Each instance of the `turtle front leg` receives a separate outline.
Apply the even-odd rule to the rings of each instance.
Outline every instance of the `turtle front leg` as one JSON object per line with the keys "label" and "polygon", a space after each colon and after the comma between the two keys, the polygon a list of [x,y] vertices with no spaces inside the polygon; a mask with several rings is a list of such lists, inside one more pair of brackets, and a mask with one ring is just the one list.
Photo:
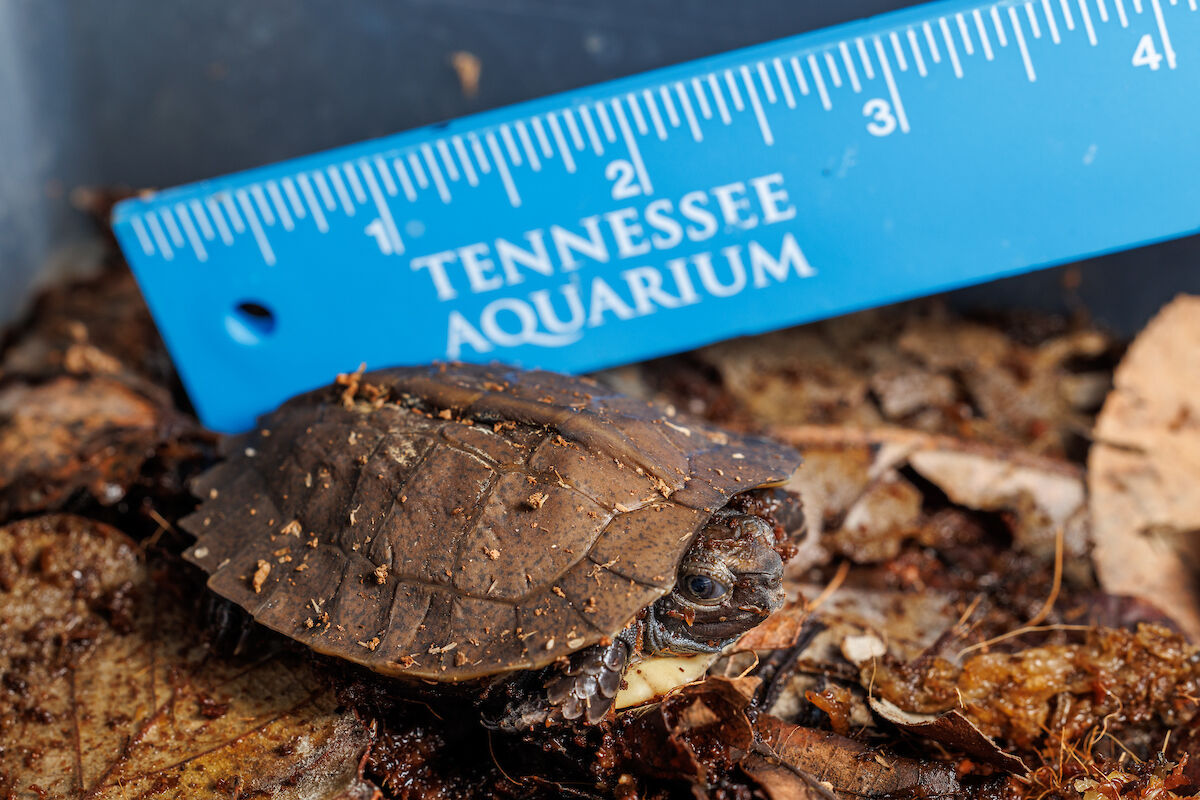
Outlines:
{"label": "turtle front leg", "polygon": [[546,697],[564,719],[571,720],[582,718],[589,724],[596,724],[608,714],[621,687],[623,675],[628,664],[631,651],[630,631],[624,631],[607,644],[597,644],[572,654],[566,670],[553,675],[545,683]]}

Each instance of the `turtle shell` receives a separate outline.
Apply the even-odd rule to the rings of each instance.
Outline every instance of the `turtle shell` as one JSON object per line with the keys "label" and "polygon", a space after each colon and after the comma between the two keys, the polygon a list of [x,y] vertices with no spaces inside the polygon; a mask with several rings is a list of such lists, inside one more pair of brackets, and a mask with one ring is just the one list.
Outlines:
{"label": "turtle shell", "polygon": [[198,478],[192,488],[203,502],[181,525],[198,538],[185,556],[209,572],[209,588],[246,609],[259,622],[321,652],[391,674],[451,682],[541,666],[621,631],[640,610],[672,589],[681,557],[705,521],[735,494],[786,479],[800,463],[797,451],[777,443],[674,419],[674,411],[613,393],[590,380],[492,365],[444,364],[377,371],[295,397],[261,420],[259,431],[231,440],[227,459]]}

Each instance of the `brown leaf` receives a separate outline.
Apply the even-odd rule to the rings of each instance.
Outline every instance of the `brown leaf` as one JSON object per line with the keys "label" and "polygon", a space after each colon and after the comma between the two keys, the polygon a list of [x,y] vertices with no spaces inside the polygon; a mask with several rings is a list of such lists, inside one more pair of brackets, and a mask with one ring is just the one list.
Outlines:
{"label": "brown leaf", "polygon": [[1026,774],[1029,768],[1019,757],[1006,752],[957,709],[937,715],[907,712],[884,698],[871,697],[869,701],[872,709],[882,717],[903,730],[943,744],[954,751],[968,755],[980,761],[1013,773]]}
{"label": "brown leaf", "polygon": [[861,562],[878,561],[895,554],[899,539],[922,526],[920,494],[898,471],[909,467],[939,488],[956,504],[981,512],[1008,511],[1013,535],[1023,548],[1037,556],[1052,559],[1058,532],[1062,529],[1068,569],[1086,581],[1088,516],[1082,471],[1066,461],[1032,455],[1024,451],[897,428],[863,428],[809,425],[772,427],[770,434],[802,450],[806,463],[787,485],[805,500],[808,535],[797,563],[801,569],[812,561],[816,538],[825,537],[819,545]]}
{"label": "brown leaf", "polygon": [[1131,346],[1115,373],[1115,385],[1098,418],[1089,463],[1090,506],[1095,524],[1095,561],[1100,580],[1108,592],[1142,597],[1166,609],[1195,640],[1200,640],[1200,491],[1200,398],[1200,296],[1181,296],[1160,311]]}
{"label": "brown leaf", "polygon": [[370,733],[349,711],[339,711],[336,699],[305,663],[293,657],[265,657],[253,663],[220,658],[211,653],[178,604],[152,578],[132,542],[113,528],[77,517],[56,515],[24,520],[0,529],[0,602],[5,618],[0,644],[0,795],[13,798],[190,798],[264,795],[290,800],[363,799],[374,797],[374,789],[359,778],[359,764],[370,742]]}
{"label": "brown leaf", "polygon": [[713,777],[729,770],[754,746],[754,735],[751,723],[746,713],[759,682],[757,678],[734,678],[711,677],[701,683],[686,686],[644,712],[624,715],[620,720],[622,727],[618,742],[631,766],[656,778],[678,779],[707,786]]}

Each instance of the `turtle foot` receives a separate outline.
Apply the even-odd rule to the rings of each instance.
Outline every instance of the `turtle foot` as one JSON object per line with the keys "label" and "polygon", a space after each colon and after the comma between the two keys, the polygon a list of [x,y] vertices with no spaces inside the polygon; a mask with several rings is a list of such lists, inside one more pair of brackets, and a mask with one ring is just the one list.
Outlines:
{"label": "turtle foot", "polygon": [[566,669],[550,677],[545,683],[546,697],[565,720],[583,719],[589,724],[596,724],[607,716],[621,687],[622,677],[629,658],[629,645],[618,637],[609,644],[595,645],[573,654]]}

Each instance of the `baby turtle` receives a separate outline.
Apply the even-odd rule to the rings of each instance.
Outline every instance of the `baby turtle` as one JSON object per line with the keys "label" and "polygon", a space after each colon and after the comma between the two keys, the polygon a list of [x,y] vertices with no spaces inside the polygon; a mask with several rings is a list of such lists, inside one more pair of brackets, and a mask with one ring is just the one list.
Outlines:
{"label": "baby turtle", "polygon": [[297,396],[260,420],[259,431],[231,440],[227,459],[197,479],[194,489],[203,502],[181,525],[198,539],[185,556],[209,573],[208,587],[245,610],[257,621],[314,649],[388,675],[437,682],[463,682],[533,670],[546,690],[540,708],[595,723],[613,709],[637,704],[700,675],[718,653],[783,604],[781,553],[788,554],[788,531],[800,527],[799,501],[779,487],[800,464],[799,454],[780,444],[675,419],[673,411],[613,393],[587,379],[495,366],[444,364],[342,376],[338,384]]}

